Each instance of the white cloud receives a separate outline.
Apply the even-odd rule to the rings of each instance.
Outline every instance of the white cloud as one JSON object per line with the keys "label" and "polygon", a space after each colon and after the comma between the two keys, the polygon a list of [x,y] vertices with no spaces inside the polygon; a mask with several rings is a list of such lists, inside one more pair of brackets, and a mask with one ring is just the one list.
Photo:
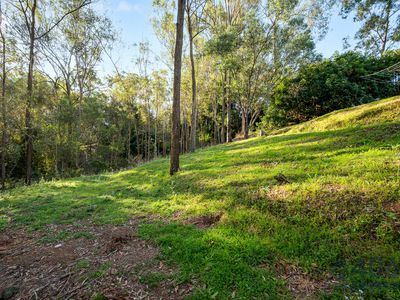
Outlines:
{"label": "white cloud", "polygon": [[140,12],[141,10],[141,6],[138,4],[130,3],[130,2],[126,0],[121,0],[123,1],[120,1],[117,7],[117,10],[123,12]]}

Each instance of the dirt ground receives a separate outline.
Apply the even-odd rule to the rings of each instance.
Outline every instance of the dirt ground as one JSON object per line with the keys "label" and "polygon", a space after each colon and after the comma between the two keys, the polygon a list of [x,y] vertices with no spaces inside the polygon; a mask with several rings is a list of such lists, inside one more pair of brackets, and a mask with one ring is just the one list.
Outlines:
{"label": "dirt ground", "polygon": [[[191,293],[193,287],[189,284],[179,284],[174,276],[177,270],[164,264],[158,259],[159,253],[158,249],[149,243],[138,238],[137,233],[138,222],[132,220],[128,225],[120,226],[91,226],[79,224],[71,225],[50,225],[45,231],[30,233],[23,230],[4,231],[0,233],[0,299],[138,299],[181,299]],[[58,236],[63,239],[53,239]]]}

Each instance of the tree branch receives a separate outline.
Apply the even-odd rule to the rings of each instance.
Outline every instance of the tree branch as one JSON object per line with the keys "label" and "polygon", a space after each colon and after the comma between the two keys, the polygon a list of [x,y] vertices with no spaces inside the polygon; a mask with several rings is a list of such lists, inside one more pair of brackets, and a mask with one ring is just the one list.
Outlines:
{"label": "tree branch", "polygon": [[57,26],[69,15],[92,3],[91,0],[83,0],[81,4],[73,9],[64,14],[61,18],[54,23],[49,29],[40,35],[34,38],[37,40],[42,38],[48,34]]}

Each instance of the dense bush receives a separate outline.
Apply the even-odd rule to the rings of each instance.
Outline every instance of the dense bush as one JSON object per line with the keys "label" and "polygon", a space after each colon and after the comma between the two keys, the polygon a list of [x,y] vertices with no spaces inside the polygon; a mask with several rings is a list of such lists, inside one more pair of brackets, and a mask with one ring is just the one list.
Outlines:
{"label": "dense bush", "polygon": [[385,72],[370,76],[366,76],[387,68],[400,61],[400,50],[388,52],[382,57],[366,56],[356,52],[348,52],[341,55],[334,55],[332,58],[302,67],[294,76],[283,78],[275,88],[265,116],[262,122],[262,127],[278,127],[301,122],[327,113],[335,110],[370,102],[374,100],[396,95],[399,93],[399,86],[393,72]]}

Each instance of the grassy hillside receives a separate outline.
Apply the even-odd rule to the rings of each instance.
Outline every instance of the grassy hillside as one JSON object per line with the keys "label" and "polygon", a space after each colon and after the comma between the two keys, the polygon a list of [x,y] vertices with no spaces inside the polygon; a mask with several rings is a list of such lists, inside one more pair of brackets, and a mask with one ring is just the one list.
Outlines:
{"label": "grassy hillside", "polygon": [[192,299],[284,299],[299,298],[400,299],[400,100],[395,98],[336,112],[301,125],[288,128],[276,135],[207,148],[182,157],[181,172],[172,178],[168,174],[168,159],[159,159],[128,171],[43,183],[30,187],[22,187],[0,195],[0,228],[4,231],[14,228],[26,228],[52,235],[47,224],[123,224],[130,219],[145,216],[140,232],[140,237],[152,241],[162,249],[162,260],[179,268],[178,282],[190,282],[195,286]]}
{"label": "grassy hillside", "polygon": [[286,133],[317,132],[347,128],[351,128],[369,125],[396,122],[398,122],[400,113],[400,98],[399,96],[362,105],[333,112],[298,125],[287,127],[276,131],[275,134]]}

